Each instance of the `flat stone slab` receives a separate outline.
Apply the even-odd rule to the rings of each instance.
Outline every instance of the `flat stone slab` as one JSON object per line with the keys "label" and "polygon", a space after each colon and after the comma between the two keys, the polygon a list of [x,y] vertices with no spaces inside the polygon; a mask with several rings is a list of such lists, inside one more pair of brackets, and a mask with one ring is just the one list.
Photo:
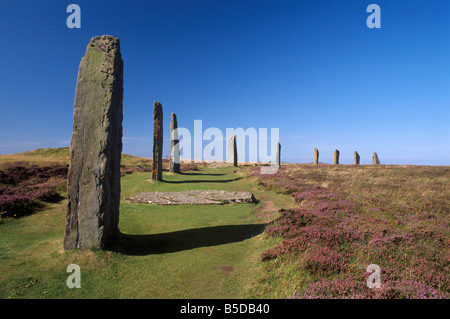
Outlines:
{"label": "flat stone slab", "polygon": [[221,204],[230,203],[254,203],[255,199],[252,193],[240,191],[236,192],[232,192],[220,190],[189,190],[191,191],[169,192],[144,192],[138,193],[132,196],[125,197],[124,201],[132,203],[141,203],[163,205],[181,205],[185,204],[200,205]]}

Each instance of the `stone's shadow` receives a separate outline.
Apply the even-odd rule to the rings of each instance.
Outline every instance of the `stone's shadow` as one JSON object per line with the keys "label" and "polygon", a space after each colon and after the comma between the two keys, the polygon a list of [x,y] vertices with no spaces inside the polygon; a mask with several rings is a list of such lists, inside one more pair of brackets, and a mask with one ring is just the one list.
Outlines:
{"label": "stone's shadow", "polygon": [[182,184],[185,183],[226,183],[236,181],[242,179],[242,177],[236,177],[238,178],[223,180],[206,180],[208,179],[202,180],[194,180],[176,181],[170,181],[163,179],[163,182],[168,183]]}
{"label": "stone's shadow", "polygon": [[108,250],[121,253],[125,255],[141,256],[153,254],[161,254],[184,251],[196,248],[214,246],[242,241],[263,233],[266,224],[248,224],[246,225],[229,225],[190,229],[165,233],[142,235],[133,235],[120,233],[106,248]]}

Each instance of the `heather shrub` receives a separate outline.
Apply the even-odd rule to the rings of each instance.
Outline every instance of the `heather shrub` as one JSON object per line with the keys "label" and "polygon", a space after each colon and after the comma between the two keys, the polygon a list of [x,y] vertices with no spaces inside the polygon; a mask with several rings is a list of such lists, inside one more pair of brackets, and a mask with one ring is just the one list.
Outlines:
{"label": "heather shrub", "polygon": [[296,293],[292,298],[296,299],[300,298],[305,299],[446,299],[450,297],[449,293],[440,292],[436,289],[428,285],[414,280],[382,281],[380,288],[368,288],[365,278],[349,276],[347,279],[321,280],[315,282],[309,285],[303,294]]}
{"label": "heather shrub", "polygon": [[281,210],[282,216],[278,218],[275,222],[271,224],[266,227],[266,233],[272,236],[276,236],[291,237],[297,235],[298,228],[309,225],[311,224],[316,215],[307,210],[301,208],[295,209]]}
{"label": "heather shrub", "polygon": [[134,172],[151,172],[152,170],[152,169],[151,165],[145,165],[131,166],[127,166],[121,165],[120,169],[121,175],[121,177],[126,176],[124,175],[130,174]]}
{"label": "heather shrub", "polygon": [[447,293],[443,293],[428,285],[414,280],[402,280],[400,281],[393,281],[387,282],[382,285],[381,289],[372,291],[373,298],[395,299],[441,299],[445,298],[446,299],[450,297]]}
{"label": "heather shrub", "polygon": [[318,246],[310,249],[306,251],[305,255],[305,259],[302,266],[306,270],[315,275],[326,275],[334,273],[339,273],[345,270],[346,264],[343,256],[334,250],[326,246]]}
{"label": "heather shrub", "polygon": [[27,215],[33,213],[36,209],[41,207],[41,204],[34,198],[30,196],[24,195],[0,195],[0,211],[1,217],[19,217]]}
{"label": "heather shrub", "polygon": [[[450,291],[450,225],[447,218],[450,211],[449,191],[450,169],[419,167],[369,167],[293,165],[285,165],[274,175],[260,175],[258,170],[249,170],[250,178],[256,179],[265,189],[291,195],[295,199],[296,207],[281,211],[281,216],[265,228],[265,234],[281,239],[280,243],[261,254],[261,261],[278,259],[270,265],[276,266],[297,258],[301,271],[306,271],[311,275],[309,284],[298,290],[292,298],[406,298],[423,299],[448,298]],[[382,268],[381,288],[368,289],[366,280],[369,275],[365,270],[369,264],[377,264]]]}
{"label": "heather shrub", "polygon": [[327,280],[320,280],[313,283],[308,286],[303,294],[298,293],[294,294],[293,299],[298,299],[362,299],[368,294],[369,290],[366,286],[365,283],[360,280],[351,277],[346,279],[335,279],[331,281]]}
{"label": "heather shrub", "polygon": [[59,201],[62,197],[58,191],[64,190],[65,186],[65,181],[68,170],[68,166],[41,167],[21,162],[16,162],[12,163],[7,163],[3,165],[3,169],[0,173],[0,217],[20,217],[30,214],[43,207],[45,202],[54,202]]}
{"label": "heather shrub", "polygon": [[39,184],[27,187],[32,193],[34,197],[35,197],[39,200],[45,202],[55,202],[59,201],[62,197],[61,196],[56,190],[56,187],[60,184],[50,183],[52,182],[47,182],[45,183]]}

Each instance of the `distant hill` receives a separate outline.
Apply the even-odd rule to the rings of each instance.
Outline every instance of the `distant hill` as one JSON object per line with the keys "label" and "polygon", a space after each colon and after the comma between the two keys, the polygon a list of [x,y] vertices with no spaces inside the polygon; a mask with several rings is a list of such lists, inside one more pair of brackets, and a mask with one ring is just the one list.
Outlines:
{"label": "distant hill", "polygon": [[[3,163],[11,162],[27,162],[31,164],[42,165],[69,165],[69,147],[65,147],[61,148],[41,148],[34,150],[21,153],[4,155],[0,155],[0,168]],[[152,160],[148,158],[139,157],[126,154],[122,154],[121,164],[125,166],[130,167],[141,165],[151,165]]]}

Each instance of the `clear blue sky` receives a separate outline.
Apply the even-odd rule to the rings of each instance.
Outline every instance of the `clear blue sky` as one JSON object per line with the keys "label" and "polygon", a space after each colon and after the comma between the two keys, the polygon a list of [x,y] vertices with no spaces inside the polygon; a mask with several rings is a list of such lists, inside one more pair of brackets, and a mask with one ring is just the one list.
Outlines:
{"label": "clear blue sky", "polygon": [[[373,151],[377,152],[382,163],[409,164],[450,165],[450,0],[398,0],[294,1],[236,0],[82,1],[42,0],[38,1],[2,0],[0,8],[0,31],[1,39],[0,62],[0,154],[15,153],[42,147],[68,147],[72,131],[74,97],[78,67],[90,38],[97,35],[109,34],[120,38],[124,64],[124,153],[151,157],[152,105],[154,100],[162,102],[167,138],[171,112],[176,112],[180,126],[192,129],[195,118],[203,120],[203,128],[217,127],[224,131],[228,127],[279,128],[282,147],[282,161],[312,163],[314,146],[319,148],[322,162],[332,162],[334,148],[341,150],[341,163],[351,163],[354,149],[360,153],[362,163],[370,163]],[[81,29],[68,29],[66,8],[71,2],[81,6]],[[366,8],[373,2],[381,7],[381,29],[368,29]],[[168,138],[163,153],[168,154]]]}

